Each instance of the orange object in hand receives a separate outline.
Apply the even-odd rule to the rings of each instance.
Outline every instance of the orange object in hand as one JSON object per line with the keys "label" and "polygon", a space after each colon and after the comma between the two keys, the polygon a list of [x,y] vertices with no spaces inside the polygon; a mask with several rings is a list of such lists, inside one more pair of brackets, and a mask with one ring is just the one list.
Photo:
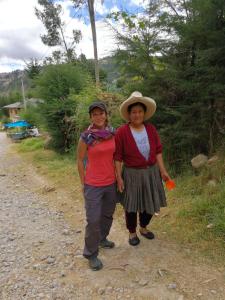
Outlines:
{"label": "orange object in hand", "polygon": [[167,180],[165,184],[167,189],[169,190],[173,190],[175,187],[176,186],[174,181],[172,180]]}

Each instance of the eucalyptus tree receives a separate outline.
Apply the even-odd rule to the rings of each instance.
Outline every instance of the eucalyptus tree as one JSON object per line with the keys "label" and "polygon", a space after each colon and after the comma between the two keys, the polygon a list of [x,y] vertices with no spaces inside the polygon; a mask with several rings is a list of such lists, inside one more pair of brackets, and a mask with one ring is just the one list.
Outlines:
{"label": "eucalyptus tree", "polygon": [[[96,85],[99,85],[100,80],[99,79],[99,69],[98,54],[97,39],[96,26],[95,19],[94,0],[72,0],[72,1],[74,4],[75,8],[80,8],[86,5],[88,9],[91,26],[92,32],[93,48],[94,52],[95,70],[95,75]],[[102,0],[102,4],[104,1]]]}
{"label": "eucalyptus tree", "polygon": [[144,88],[143,93],[148,87],[149,83],[155,75],[158,69],[161,68],[161,60],[163,48],[166,43],[165,37],[162,35],[162,31],[159,25],[159,19],[161,15],[161,1],[157,1],[148,1],[148,4],[145,9],[136,14],[125,11],[114,12],[107,17],[114,20],[111,25],[116,37],[118,48],[115,53],[115,54],[122,77],[117,81],[120,85],[123,81],[125,84],[125,92],[128,93],[135,88],[140,89]]}
{"label": "eucalyptus tree", "polygon": [[46,45],[50,47],[59,46],[65,50],[62,52],[66,53],[66,59],[68,63],[73,60],[75,56],[75,45],[80,42],[81,36],[81,31],[76,29],[72,30],[72,37],[68,43],[65,32],[66,30],[66,24],[62,20],[61,16],[62,10],[62,5],[58,4],[53,0],[38,0],[38,4],[42,7],[42,10],[35,7],[35,13],[38,19],[42,21],[48,33],[41,35],[42,42]]}

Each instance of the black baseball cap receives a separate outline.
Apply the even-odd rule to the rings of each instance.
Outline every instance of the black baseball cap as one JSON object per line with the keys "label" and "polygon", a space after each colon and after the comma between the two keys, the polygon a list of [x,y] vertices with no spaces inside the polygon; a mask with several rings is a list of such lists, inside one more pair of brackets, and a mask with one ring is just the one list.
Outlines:
{"label": "black baseball cap", "polygon": [[107,112],[106,106],[105,103],[99,101],[93,102],[89,107],[89,115],[93,109],[98,108],[106,112]]}

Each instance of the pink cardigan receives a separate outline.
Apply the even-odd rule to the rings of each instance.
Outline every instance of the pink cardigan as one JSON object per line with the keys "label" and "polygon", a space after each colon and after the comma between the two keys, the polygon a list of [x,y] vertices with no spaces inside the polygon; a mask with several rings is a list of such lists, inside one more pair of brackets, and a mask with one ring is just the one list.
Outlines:
{"label": "pink cardigan", "polygon": [[116,151],[114,157],[115,161],[124,161],[125,166],[129,167],[142,168],[147,168],[147,166],[152,165],[156,163],[156,155],[162,152],[162,145],[159,136],[155,127],[151,124],[144,124],[146,129],[149,140],[150,146],[150,153],[148,161],[145,159],[139,151],[128,124],[125,124],[118,128],[116,134],[115,138],[116,146]]}

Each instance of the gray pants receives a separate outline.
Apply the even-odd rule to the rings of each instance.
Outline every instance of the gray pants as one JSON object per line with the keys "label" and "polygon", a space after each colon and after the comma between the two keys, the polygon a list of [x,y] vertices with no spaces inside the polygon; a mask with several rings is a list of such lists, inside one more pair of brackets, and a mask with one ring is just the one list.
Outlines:
{"label": "gray pants", "polygon": [[94,257],[98,256],[98,250],[99,242],[105,239],[108,235],[112,224],[113,218],[113,214],[115,210],[117,194],[116,185],[114,182],[114,184],[102,187],[96,187],[85,184],[84,188],[84,192],[86,215],[86,219],[87,223],[85,233],[85,245],[83,253],[83,256],[87,258]]}

